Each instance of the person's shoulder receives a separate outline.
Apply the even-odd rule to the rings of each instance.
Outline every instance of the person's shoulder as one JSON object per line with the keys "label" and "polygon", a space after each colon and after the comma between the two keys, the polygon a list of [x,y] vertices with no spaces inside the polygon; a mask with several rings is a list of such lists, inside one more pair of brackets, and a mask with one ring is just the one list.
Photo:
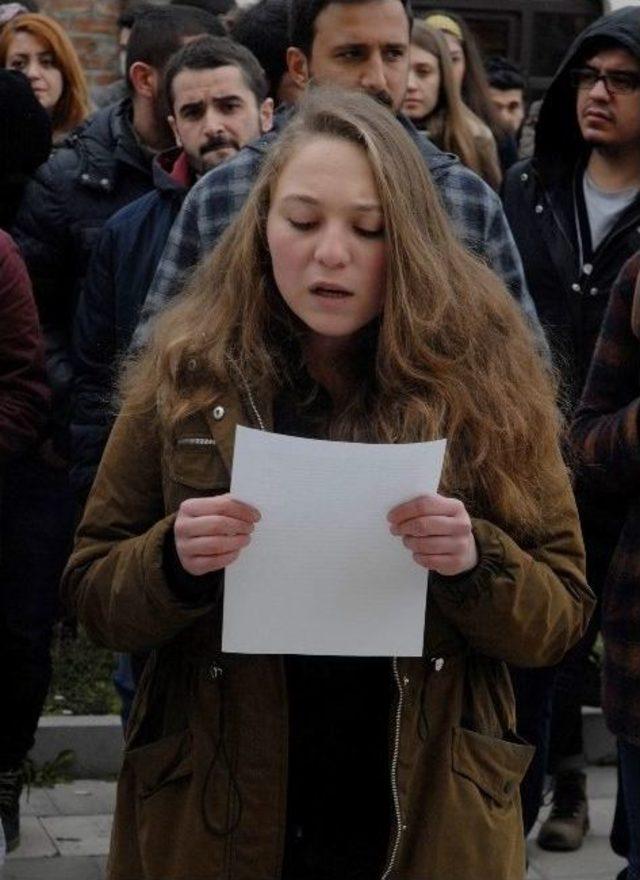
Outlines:
{"label": "person's shoulder", "polygon": [[264,159],[264,152],[259,152],[245,147],[234,157],[209,171],[199,179],[186,196],[183,205],[183,210],[187,213],[207,209],[212,205],[216,211],[218,205],[226,204],[244,196],[249,192],[257,177]]}
{"label": "person's shoulder", "polygon": [[434,176],[434,181],[446,200],[455,203],[467,202],[469,207],[482,208],[493,210],[500,204],[500,200],[496,192],[481,178],[473,171],[459,162],[455,162],[440,169],[439,174]]}
{"label": "person's shoulder", "polygon": [[104,225],[104,230],[112,233],[110,234],[124,232],[130,225],[143,221],[162,201],[162,197],[156,190],[152,190],[122,207],[112,215],[108,219]]}

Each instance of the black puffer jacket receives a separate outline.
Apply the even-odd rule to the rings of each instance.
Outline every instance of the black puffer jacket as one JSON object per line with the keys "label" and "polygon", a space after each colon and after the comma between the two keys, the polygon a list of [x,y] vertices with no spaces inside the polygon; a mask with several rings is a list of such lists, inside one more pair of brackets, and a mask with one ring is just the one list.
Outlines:
{"label": "black puffer jacket", "polygon": [[181,149],[175,148],[158,155],[153,164],[154,190],[129,204],[112,216],[105,224],[93,253],[75,317],[74,328],[74,387],[71,418],[71,483],[81,496],[88,494],[114,419],[112,396],[120,359],[127,351],[144,301],[173,223],[193,180],[185,154]]}
{"label": "black puffer jacket", "polygon": [[73,315],[87,269],[91,251],[106,220],[116,211],[152,188],[151,158],[144,153],[135,136],[130,122],[131,102],[126,99],[99,112],[68,138],[65,142],[37,172],[28,185],[13,231],[30,273],[45,337],[47,368],[54,395],[54,417],[57,427],[55,434],[59,452],[65,454],[68,397],[72,373],[70,350]]}
{"label": "black puffer jacket", "polygon": [[588,148],[581,136],[576,114],[576,92],[570,83],[569,70],[599,49],[606,40],[614,41],[640,59],[640,8],[627,7],[617,12],[600,18],[586,29],[572,45],[544,99],[536,129],[536,144],[533,158],[517,163],[507,174],[503,191],[505,211],[523,260],[528,285],[563,378],[570,405],[576,404],[584,384],[612,284],[625,261],[640,248],[640,196],[628,207],[590,259],[581,260],[574,203],[575,185],[582,186],[582,174],[588,155]]}

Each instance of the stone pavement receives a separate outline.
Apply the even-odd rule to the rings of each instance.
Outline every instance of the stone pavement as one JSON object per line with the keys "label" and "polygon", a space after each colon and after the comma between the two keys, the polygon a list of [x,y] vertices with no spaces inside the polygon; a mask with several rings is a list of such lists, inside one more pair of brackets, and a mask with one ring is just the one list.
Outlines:
{"label": "stone pavement", "polygon": [[[29,800],[23,795],[22,844],[8,859],[2,876],[3,880],[103,880],[115,794],[115,783],[78,780],[49,789],[32,789]],[[556,854],[542,852],[533,841],[529,844],[530,866],[528,880],[613,880],[625,863],[610,852],[608,836],[614,809],[616,777],[615,769],[610,767],[590,767],[589,772],[589,788],[592,829],[582,849],[576,853]],[[490,878],[451,878],[451,880],[490,880]]]}

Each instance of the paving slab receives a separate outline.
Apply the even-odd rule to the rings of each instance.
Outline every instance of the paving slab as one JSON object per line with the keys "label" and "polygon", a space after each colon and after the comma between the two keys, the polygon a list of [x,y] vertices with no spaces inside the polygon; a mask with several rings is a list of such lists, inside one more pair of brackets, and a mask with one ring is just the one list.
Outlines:
{"label": "paving slab", "polygon": [[105,880],[106,874],[106,857],[57,857],[46,860],[38,860],[18,859],[7,863],[2,874],[2,880]]}
{"label": "paving slab", "polygon": [[41,813],[42,816],[59,814],[71,816],[90,815],[106,815],[114,812],[116,795],[116,783],[98,780],[77,780],[71,783],[56,785],[49,793],[49,797],[56,809],[54,813]]}
{"label": "paving slab", "polygon": [[95,856],[108,854],[113,815],[99,815],[97,816],[59,816],[44,818],[40,820],[62,856]]}
{"label": "paving slab", "polygon": [[60,812],[51,798],[50,794],[54,789],[30,787],[23,789],[20,801],[20,808],[21,816],[45,816],[56,815]]}
{"label": "paving slab", "polygon": [[39,818],[32,816],[24,816],[21,820],[20,826],[21,834],[21,842],[19,847],[7,856],[7,864],[16,859],[48,859],[57,855],[58,851],[53,841],[42,824]]}

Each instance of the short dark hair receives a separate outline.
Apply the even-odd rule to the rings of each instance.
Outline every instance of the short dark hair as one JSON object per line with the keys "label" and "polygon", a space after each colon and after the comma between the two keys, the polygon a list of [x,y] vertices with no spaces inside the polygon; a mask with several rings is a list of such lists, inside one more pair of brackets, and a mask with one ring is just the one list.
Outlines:
{"label": "short dark hair", "polygon": [[128,82],[128,71],[135,62],[143,62],[162,72],[169,59],[181,46],[181,40],[186,37],[194,37],[202,35],[221,35],[221,25],[215,17],[199,9],[186,6],[151,6],[136,13],[127,48],[126,64]]}
{"label": "short dark hair", "polygon": [[232,11],[236,8],[235,0],[170,0],[170,5],[188,5],[199,8],[216,16],[225,15]]}
{"label": "short dark hair", "polygon": [[150,8],[153,4],[145,2],[136,2],[127,6],[117,18],[117,26],[119,30],[124,28],[131,29],[138,14],[144,10]]}
{"label": "short dark hair", "polygon": [[[374,0],[290,0],[289,7],[289,45],[297,48],[309,57],[315,34],[315,21],[323,10],[332,3],[353,3],[361,5]],[[413,13],[411,0],[399,0],[406,11],[410,33],[413,22]]]}
{"label": "short dark hair", "polygon": [[275,99],[281,81],[287,70],[287,62],[286,55],[289,44],[289,25],[288,21],[289,7],[287,0],[259,0],[256,4],[241,11],[231,28],[231,37],[251,51],[263,68],[269,83],[269,95]]}
{"label": "short dark hair", "polygon": [[175,77],[183,70],[198,70],[213,69],[224,66],[234,66],[240,70],[247,86],[254,95],[258,106],[264,101],[268,93],[268,87],[265,75],[256,59],[248,49],[225,37],[205,37],[187,44],[172,56],[165,69],[163,90],[167,108],[173,110],[173,99],[172,88]]}
{"label": "short dark hair", "polygon": [[505,91],[512,89],[517,89],[524,90],[525,82],[523,75],[517,66],[509,60],[499,56],[492,56],[486,60],[485,64],[489,85],[494,88]]}

